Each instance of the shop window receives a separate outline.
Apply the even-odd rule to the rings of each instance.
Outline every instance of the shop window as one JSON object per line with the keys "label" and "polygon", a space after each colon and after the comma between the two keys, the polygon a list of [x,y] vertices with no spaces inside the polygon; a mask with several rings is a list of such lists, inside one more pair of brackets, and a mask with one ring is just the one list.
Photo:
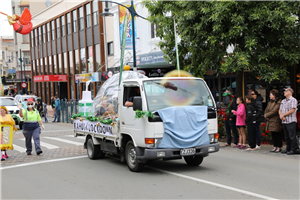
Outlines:
{"label": "shop window", "polygon": [[76,67],[75,74],[79,74],[79,66],[80,66],[78,53],[78,49],[76,49],[75,52],[75,65]]}
{"label": "shop window", "polygon": [[77,32],[77,12],[75,9],[73,12],[72,10],[73,20],[73,32]]}
{"label": "shop window", "polygon": [[86,68],[85,53],[85,48],[81,48],[80,51],[80,55],[81,69],[81,74],[82,72],[85,73],[86,72]]}
{"label": "shop window", "polygon": [[73,71],[73,56],[72,51],[69,51],[69,60],[70,70],[70,74],[74,74]]}
{"label": "shop window", "polygon": [[101,63],[100,60],[100,46],[101,45],[97,44],[95,46],[95,62],[96,60],[95,65],[95,69],[96,71],[99,70],[100,66],[101,68],[100,63]]}
{"label": "shop window", "polygon": [[114,55],[114,47],[113,49],[114,45],[113,47],[113,42],[108,42],[107,45],[108,56],[110,56]]}
{"label": "shop window", "polygon": [[91,27],[91,17],[90,13],[91,15],[90,8],[90,4],[86,4],[85,8],[86,10],[86,26],[87,28]]}

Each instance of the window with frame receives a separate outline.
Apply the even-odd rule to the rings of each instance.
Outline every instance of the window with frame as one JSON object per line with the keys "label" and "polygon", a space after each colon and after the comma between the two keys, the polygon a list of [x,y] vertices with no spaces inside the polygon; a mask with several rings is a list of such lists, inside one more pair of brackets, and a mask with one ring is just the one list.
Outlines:
{"label": "window with frame", "polygon": [[84,24],[83,11],[83,7],[80,7],[79,10],[79,30],[83,30],[84,28]]}
{"label": "window with frame", "polygon": [[55,37],[60,38],[60,21],[59,23],[60,19],[58,17],[56,20],[56,32],[57,36]]}
{"label": "window with frame", "polygon": [[22,6],[20,7],[21,13],[22,14],[25,8],[29,9],[29,7],[27,6]]}
{"label": "window with frame", "polygon": [[50,40],[50,23],[47,23],[47,42],[51,41]]}
{"label": "window with frame", "polygon": [[39,39],[39,46],[41,46],[41,41],[42,37],[41,36],[42,32],[41,27],[38,27]]}
{"label": "window with frame", "polygon": [[77,32],[77,12],[75,9],[73,12],[72,10],[73,20],[73,31],[74,33]]}
{"label": "window with frame", "polygon": [[90,16],[91,13],[91,9],[90,11],[91,7],[90,9],[90,4],[86,4],[85,6],[86,14],[86,26],[87,28],[91,27],[91,14]]}
{"label": "window with frame", "polygon": [[158,24],[151,24],[151,38],[156,38],[157,37],[156,33],[157,35]]}
{"label": "window with frame", "polygon": [[65,20],[64,16],[61,16],[60,20],[61,18],[61,36],[64,37],[65,35]]}
{"label": "window with frame", "polygon": [[44,26],[43,24],[42,29],[43,43],[47,42],[46,41],[45,34],[46,34],[45,31],[45,24]]}
{"label": "window with frame", "polygon": [[52,40],[56,39],[55,38],[55,32],[54,34],[55,29],[55,25],[54,20],[52,21],[51,22],[52,36]]}
{"label": "window with frame", "polygon": [[25,34],[27,35],[22,35],[23,43],[29,43],[29,34]]}
{"label": "window with frame", "polygon": [[114,53],[113,42],[108,42],[107,45],[108,56],[114,55]]}
{"label": "window with frame", "polygon": [[66,17],[67,15],[67,34],[70,35],[71,33],[71,23],[70,25],[71,22],[70,13],[67,13]]}
{"label": "window with frame", "polygon": [[30,52],[29,51],[27,52],[23,52],[23,61],[25,65],[29,65],[30,63]]}
{"label": "window with frame", "polygon": [[92,7],[93,11],[93,24],[96,25],[98,24],[98,0],[94,0],[93,3]]}
{"label": "window with frame", "polygon": [[31,39],[31,47],[34,47],[34,41],[33,32],[30,33]]}

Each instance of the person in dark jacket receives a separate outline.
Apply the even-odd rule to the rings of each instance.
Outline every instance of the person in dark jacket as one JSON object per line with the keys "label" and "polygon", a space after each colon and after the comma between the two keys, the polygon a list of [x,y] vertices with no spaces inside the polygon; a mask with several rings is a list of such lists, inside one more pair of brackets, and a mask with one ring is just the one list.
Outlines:
{"label": "person in dark jacket", "polygon": [[51,98],[51,105],[53,112],[53,119],[55,115],[55,100],[53,96]]}
{"label": "person in dark jacket", "polygon": [[264,112],[262,103],[263,99],[263,98],[255,89],[251,94],[254,99],[253,103],[255,104],[257,111],[256,116],[257,114],[256,123],[256,145],[257,143],[256,148],[260,149],[261,140],[260,125],[263,121],[264,123]]}
{"label": "person in dark jacket", "polygon": [[246,118],[245,122],[247,126],[248,143],[249,143],[250,148],[246,149],[246,151],[252,150],[256,150],[256,132],[255,128],[256,124],[256,107],[253,101],[254,101],[253,97],[249,95],[245,96],[247,105],[246,112]]}
{"label": "person in dark jacket", "polygon": [[236,115],[235,115],[230,111],[235,110],[237,110],[236,97],[235,97],[232,89],[227,89],[223,95],[224,104],[227,106],[226,111],[226,115],[225,126],[227,137],[227,143],[223,146],[231,146],[232,137],[231,135],[231,131],[232,131],[234,138],[234,144],[237,145],[238,143],[238,135],[236,127]]}

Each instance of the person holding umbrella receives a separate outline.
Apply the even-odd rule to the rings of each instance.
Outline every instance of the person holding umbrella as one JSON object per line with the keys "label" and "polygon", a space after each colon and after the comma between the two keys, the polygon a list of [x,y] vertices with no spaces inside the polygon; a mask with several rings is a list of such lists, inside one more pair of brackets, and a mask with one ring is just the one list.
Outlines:
{"label": "person holding umbrella", "polygon": [[21,105],[17,105],[20,110],[20,116],[24,119],[23,130],[23,134],[25,137],[25,142],[27,155],[32,155],[31,153],[32,149],[32,145],[31,141],[33,137],[33,139],[35,144],[35,148],[37,155],[40,155],[42,152],[40,145],[40,136],[41,130],[40,125],[45,131],[45,128],[41,119],[39,112],[35,109],[34,108],[35,103],[33,99],[29,98],[27,101],[27,109],[23,109]]}

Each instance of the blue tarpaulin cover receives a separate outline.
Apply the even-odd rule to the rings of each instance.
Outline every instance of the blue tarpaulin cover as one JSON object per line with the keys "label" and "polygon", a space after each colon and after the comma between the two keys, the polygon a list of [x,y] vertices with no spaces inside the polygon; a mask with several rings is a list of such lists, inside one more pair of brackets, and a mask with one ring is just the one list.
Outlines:
{"label": "blue tarpaulin cover", "polygon": [[158,148],[186,148],[209,144],[209,138],[207,128],[207,106],[183,106],[181,107],[169,107],[161,110],[157,110],[164,124],[164,129],[165,131],[161,142],[158,146]]}

